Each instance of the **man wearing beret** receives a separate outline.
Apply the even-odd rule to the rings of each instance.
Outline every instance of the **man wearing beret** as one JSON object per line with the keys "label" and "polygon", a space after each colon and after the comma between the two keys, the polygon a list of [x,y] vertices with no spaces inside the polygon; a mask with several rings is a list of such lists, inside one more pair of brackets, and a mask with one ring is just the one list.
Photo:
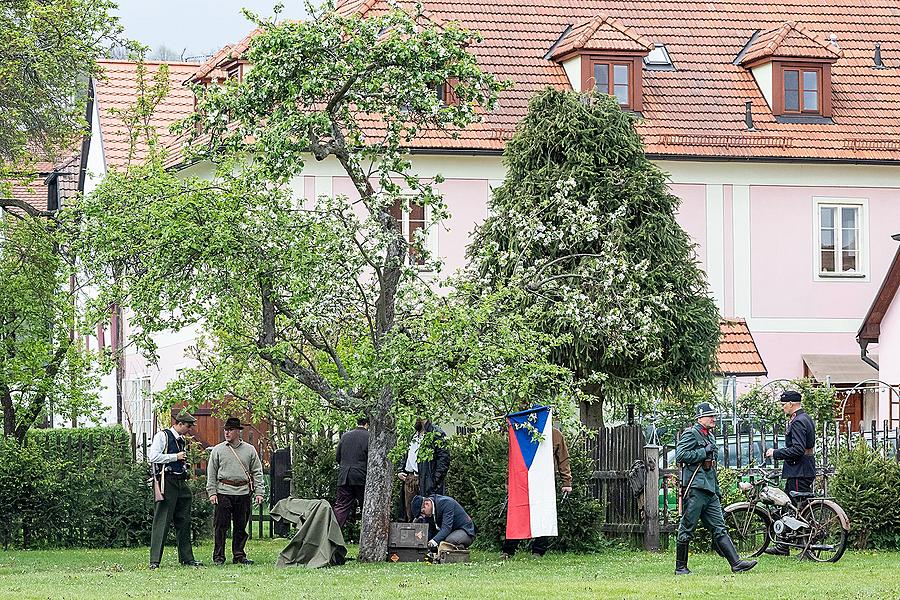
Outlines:
{"label": "man wearing beret", "polygon": [[721,501],[721,493],[717,479],[716,467],[718,451],[713,433],[718,413],[708,402],[701,402],[697,408],[696,424],[683,432],[676,445],[675,460],[682,465],[681,482],[683,488],[682,514],[679,524],[677,536],[675,573],[679,575],[691,574],[688,568],[688,549],[697,524],[700,519],[712,535],[713,542],[721,555],[727,559],[734,573],[751,570],[758,562],[754,560],[741,560],[727,531]]}
{"label": "man wearing beret", "polygon": [[154,466],[154,472],[161,495],[155,504],[150,543],[150,569],[158,568],[161,560],[165,538],[170,525],[174,523],[179,560],[181,564],[191,566],[203,566],[193,555],[191,541],[191,512],[192,494],[188,484],[189,469],[186,460],[186,442],[183,436],[189,434],[195,425],[196,419],[184,409],[176,416],[173,427],[157,432],[153,439],[148,452],[149,462]]}
{"label": "man wearing beret", "polygon": [[251,513],[251,496],[255,496],[256,506],[263,502],[264,482],[262,464],[256,449],[251,445],[241,440],[242,425],[240,419],[229,416],[224,425],[224,441],[211,449],[207,469],[207,492],[211,503],[215,506],[213,564],[222,566],[225,561],[225,540],[228,530],[232,527],[232,555],[234,564],[250,565],[254,562],[246,557],[245,546],[248,536],[246,529]]}
{"label": "man wearing beret", "polygon": [[[766,450],[765,457],[783,461],[781,477],[785,479],[785,490],[796,505],[800,499],[794,495],[790,492],[811,494],[816,471],[814,450],[815,446],[815,428],[812,420],[802,407],[802,396],[798,391],[786,390],[780,396],[783,412],[790,417],[785,438],[785,446],[777,449],[770,448]],[[777,555],[789,555],[788,547],[776,543],[775,547],[767,548],[766,553]]]}
{"label": "man wearing beret", "polygon": [[452,497],[435,494],[427,497],[415,496],[411,502],[411,509],[414,516],[418,516],[413,522],[424,522],[429,524],[429,535],[428,548],[435,551],[442,541],[464,549],[470,546],[476,533],[474,522],[457,501]]}

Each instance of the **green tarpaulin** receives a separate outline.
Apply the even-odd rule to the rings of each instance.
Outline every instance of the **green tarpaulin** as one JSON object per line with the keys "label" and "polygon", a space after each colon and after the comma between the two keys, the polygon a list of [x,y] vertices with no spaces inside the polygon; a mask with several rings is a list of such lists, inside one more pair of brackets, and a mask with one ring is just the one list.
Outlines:
{"label": "green tarpaulin", "polygon": [[270,512],[272,518],[277,521],[285,521],[294,525],[298,530],[279,556],[276,566],[304,566],[312,568],[344,564],[347,552],[342,532],[336,521],[331,505],[326,500],[309,500],[294,498],[287,498],[278,502]]}

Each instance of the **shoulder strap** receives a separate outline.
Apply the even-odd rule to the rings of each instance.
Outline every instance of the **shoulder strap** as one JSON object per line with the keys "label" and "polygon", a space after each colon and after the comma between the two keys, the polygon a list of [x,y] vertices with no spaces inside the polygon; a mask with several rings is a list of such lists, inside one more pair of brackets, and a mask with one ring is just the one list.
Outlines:
{"label": "shoulder strap", "polygon": [[252,493],[254,490],[254,483],[252,478],[249,473],[247,468],[245,468],[242,462],[237,454],[235,450],[230,444],[226,442],[226,446],[230,449],[233,454],[244,472],[248,480],[249,484],[249,488]]}

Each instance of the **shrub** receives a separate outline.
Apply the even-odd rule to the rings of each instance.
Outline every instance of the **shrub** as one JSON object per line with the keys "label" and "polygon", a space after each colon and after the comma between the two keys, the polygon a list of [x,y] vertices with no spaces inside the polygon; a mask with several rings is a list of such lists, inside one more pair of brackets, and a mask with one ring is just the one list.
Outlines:
{"label": "shrub", "polygon": [[897,492],[900,487],[900,466],[896,461],[884,458],[881,454],[871,449],[864,443],[859,443],[840,458],[835,476],[831,483],[830,491],[847,513],[851,523],[851,533],[858,548],[866,548],[870,541],[896,547],[900,534],[900,496]]}
{"label": "shrub", "polygon": [[[23,446],[10,439],[0,439],[0,504],[4,509],[4,518],[0,520],[0,543],[5,547],[101,547],[147,545],[149,541],[153,510],[152,489],[147,485],[148,465],[132,463],[129,435],[120,427],[75,430],[33,431]],[[190,482],[196,496],[192,508],[192,527],[196,538],[209,532],[212,505],[199,499],[206,482],[200,478]]]}
{"label": "shrub", "polygon": [[[474,546],[498,550],[504,536],[506,517],[505,509],[508,455],[508,442],[505,434],[491,432],[452,436],[448,440],[450,445],[451,465],[447,481],[447,493],[459,501],[476,523],[478,531]],[[567,438],[573,475],[573,491],[565,501],[557,503],[559,535],[550,548],[562,551],[592,551],[605,544],[601,531],[603,520],[602,505],[591,496],[589,485],[593,467],[578,438]]]}

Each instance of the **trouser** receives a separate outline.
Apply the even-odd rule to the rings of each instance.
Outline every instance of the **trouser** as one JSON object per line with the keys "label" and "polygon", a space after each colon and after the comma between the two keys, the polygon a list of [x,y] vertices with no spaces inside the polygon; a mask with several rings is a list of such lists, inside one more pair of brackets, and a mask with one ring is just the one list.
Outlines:
{"label": "trouser", "polygon": [[443,540],[460,548],[467,548],[473,541],[473,537],[468,534],[464,529],[455,529]]}
{"label": "trouser", "polygon": [[[552,538],[549,536],[542,536],[533,539],[531,545],[531,553],[543,556],[549,548]],[[522,540],[508,539],[502,543],[501,551],[509,556],[513,556]]]}
{"label": "trouser", "polygon": [[[799,477],[795,478],[786,478],[785,483],[785,491],[790,496],[790,491],[808,492],[812,492],[814,479],[813,477]],[[791,498],[795,506],[799,504],[799,499],[793,498]]]}
{"label": "trouser", "polygon": [[232,528],[232,555],[234,562],[246,558],[245,545],[249,536],[246,529],[251,513],[251,494],[238,495],[216,494],[218,502],[215,507],[214,526],[214,538],[213,561],[225,561],[225,541],[229,528]]}
{"label": "trouser", "polygon": [[160,564],[166,535],[171,524],[175,526],[179,562],[184,563],[194,561],[191,543],[191,512],[192,494],[189,488],[187,480],[166,475],[164,499],[155,503],[151,534],[150,551],[150,562]]}
{"label": "trouser", "polygon": [[678,529],[677,538],[678,543],[689,543],[693,536],[698,521],[702,520],[703,524],[710,532],[714,541],[723,535],[727,534],[723,511],[718,495],[709,491],[697,489],[690,489],[683,502],[683,511]]}
{"label": "trouser", "polygon": [[337,523],[342,528],[353,514],[357,505],[362,506],[364,495],[364,485],[339,485],[337,488],[335,503],[333,509]]}
{"label": "trouser", "polygon": [[403,486],[403,497],[406,519],[407,522],[411,522],[420,515],[412,515],[411,503],[413,498],[419,493],[419,482],[417,474],[408,474]]}

